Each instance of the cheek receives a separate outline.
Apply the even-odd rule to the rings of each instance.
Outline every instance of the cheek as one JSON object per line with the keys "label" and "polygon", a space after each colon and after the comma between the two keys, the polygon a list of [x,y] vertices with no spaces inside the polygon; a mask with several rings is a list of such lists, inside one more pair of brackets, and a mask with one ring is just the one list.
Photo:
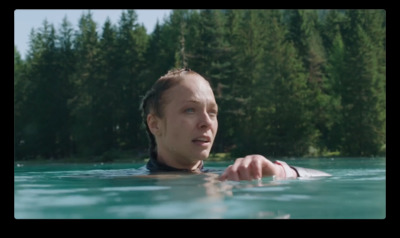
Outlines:
{"label": "cheek", "polygon": [[216,121],[213,123],[214,134],[216,134],[218,130],[218,120],[214,120]]}
{"label": "cheek", "polygon": [[185,133],[185,132],[189,131],[190,126],[190,122],[188,122],[188,121],[178,117],[169,117],[168,120],[165,121],[164,126],[164,132],[166,136],[167,137],[174,141],[178,140],[177,139],[182,137]]}

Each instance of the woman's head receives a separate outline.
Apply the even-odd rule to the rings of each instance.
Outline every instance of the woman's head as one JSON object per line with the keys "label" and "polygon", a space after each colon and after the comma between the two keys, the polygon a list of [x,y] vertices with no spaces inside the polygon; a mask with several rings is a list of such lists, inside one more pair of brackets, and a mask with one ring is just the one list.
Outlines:
{"label": "woman's head", "polygon": [[213,92],[208,81],[204,79],[200,74],[188,69],[171,70],[155,82],[151,89],[146,94],[143,99],[141,107],[143,119],[145,124],[150,141],[150,156],[158,159],[174,167],[187,168],[208,157],[210,151],[218,128],[218,124],[217,117],[218,109]]}

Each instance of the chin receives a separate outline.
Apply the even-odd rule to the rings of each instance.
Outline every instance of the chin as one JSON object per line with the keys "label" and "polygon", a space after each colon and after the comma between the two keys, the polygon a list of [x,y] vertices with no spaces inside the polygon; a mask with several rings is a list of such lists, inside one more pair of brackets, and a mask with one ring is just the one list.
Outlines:
{"label": "chin", "polygon": [[209,151],[205,151],[203,152],[199,155],[199,159],[201,160],[205,160],[208,159],[210,152]]}
{"label": "chin", "polygon": [[191,157],[195,160],[204,160],[208,159],[208,158],[210,154],[211,148],[204,148],[199,150],[197,149],[196,149],[188,151],[190,153],[189,157]]}

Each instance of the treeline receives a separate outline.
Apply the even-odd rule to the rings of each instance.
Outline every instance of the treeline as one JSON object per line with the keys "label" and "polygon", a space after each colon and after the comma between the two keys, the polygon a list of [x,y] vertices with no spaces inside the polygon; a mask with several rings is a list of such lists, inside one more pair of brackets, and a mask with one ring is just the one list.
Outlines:
{"label": "treeline", "polygon": [[114,151],[130,151],[133,157],[146,152],[148,144],[138,107],[142,97],[155,80],[172,68],[186,66],[198,72],[211,81],[220,109],[218,134],[212,152],[231,152],[234,156],[257,153],[272,157],[287,156],[316,156],[329,152],[335,152],[343,156],[369,156],[384,155],[386,150],[386,14],[383,10],[175,10],[148,35],[144,26],[139,24],[135,10],[122,11],[118,24],[114,24],[108,20],[101,27],[94,22],[90,11],[82,15],[76,31],[66,17],[57,31],[51,23],[44,21],[42,27],[31,31],[30,46],[26,59],[22,59],[18,51],[14,46],[14,150],[16,159],[52,158],[105,156]]}

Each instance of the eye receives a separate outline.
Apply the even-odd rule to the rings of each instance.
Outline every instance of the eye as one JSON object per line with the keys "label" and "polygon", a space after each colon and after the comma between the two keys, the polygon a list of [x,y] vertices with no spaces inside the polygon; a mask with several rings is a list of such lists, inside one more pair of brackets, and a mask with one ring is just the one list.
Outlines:
{"label": "eye", "polygon": [[218,111],[216,110],[213,110],[209,111],[209,116],[213,117],[217,117],[218,113]]}
{"label": "eye", "polygon": [[195,109],[193,108],[188,108],[183,111],[186,113],[187,113],[191,114],[195,112]]}

